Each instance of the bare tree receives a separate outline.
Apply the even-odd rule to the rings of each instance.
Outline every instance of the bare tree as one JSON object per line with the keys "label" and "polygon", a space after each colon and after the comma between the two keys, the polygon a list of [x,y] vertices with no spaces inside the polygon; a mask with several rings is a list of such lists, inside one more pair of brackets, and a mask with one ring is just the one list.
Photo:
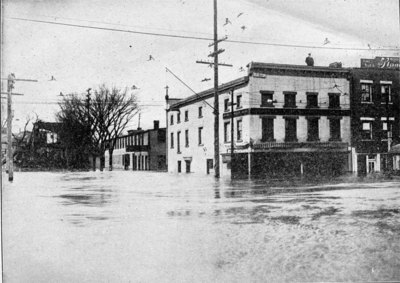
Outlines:
{"label": "bare tree", "polygon": [[128,87],[122,90],[115,87],[107,88],[104,84],[94,91],[94,97],[90,104],[90,116],[92,120],[90,123],[93,129],[94,139],[100,148],[100,152],[103,156],[107,147],[109,154],[109,170],[113,170],[113,152],[117,141],[117,137],[121,135],[128,123],[139,111],[139,107],[137,101],[137,97],[133,94],[128,92]]}

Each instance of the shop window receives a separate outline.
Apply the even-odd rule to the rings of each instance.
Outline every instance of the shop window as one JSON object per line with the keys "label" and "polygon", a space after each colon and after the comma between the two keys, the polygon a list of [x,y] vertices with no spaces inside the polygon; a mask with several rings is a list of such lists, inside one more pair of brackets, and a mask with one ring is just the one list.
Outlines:
{"label": "shop window", "polygon": [[319,119],[315,117],[311,118],[309,118],[311,117],[307,118],[307,141],[319,141]]}
{"label": "shop window", "polygon": [[297,141],[297,122],[296,118],[285,118],[285,142],[293,142]]}
{"label": "shop window", "polygon": [[340,119],[331,119],[329,120],[330,126],[330,141],[340,141],[341,139],[340,121]]}
{"label": "shop window", "polygon": [[372,102],[372,84],[366,83],[361,83],[361,102],[363,103],[367,103]]}
{"label": "shop window", "polygon": [[274,104],[273,97],[274,91],[261,91],[261,107],[274,107],[273,102]]}
{"label": "shop window", "polygon": [[262,120],[262,141],[274,141],[274,118],[270,117],[263,117]]}

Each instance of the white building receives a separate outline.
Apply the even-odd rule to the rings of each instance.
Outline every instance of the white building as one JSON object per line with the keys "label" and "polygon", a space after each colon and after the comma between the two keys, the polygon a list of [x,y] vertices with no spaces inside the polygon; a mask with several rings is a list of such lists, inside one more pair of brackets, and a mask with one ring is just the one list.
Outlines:
{"label": "white building", "polygon": [[[253,62],[248,65],[248,75],[220,86],[219,90],[220,160],[221,175],[228,175],[232,172],[236,176],[243,175],[270,176],[282,174],[336,174],[351,170],[350,149],[350,128],[349,71],[341,68],[318,67],[260,63]],[[213,88],[181,100],[167,100],[168,171],[175,172],[212,173],[214,158],[214,139]],[[234,154],[231,156],[231,131],[233,119],[233,134]],[[231,103],[233,95],[233,110]]]}

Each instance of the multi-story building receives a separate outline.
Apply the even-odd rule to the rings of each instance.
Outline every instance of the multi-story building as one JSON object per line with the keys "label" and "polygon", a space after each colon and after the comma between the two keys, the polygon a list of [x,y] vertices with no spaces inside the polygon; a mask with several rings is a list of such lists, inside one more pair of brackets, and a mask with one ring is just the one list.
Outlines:
{"label": "multi-story building", "polygon": [[[145,170],[166,171],[166,128],[159,128],[159,121],[154,121],[154,128],[149,130],[144,130],[140,129],[128,131],[129,134],[118,137],[116,143],[113,153],[112,160],[113,167],[117,169],[134,170]],[[105,155],[105,161],[106,167],[109,163],[109,153],[107,148]]]}
{"label": "multi-story building", "polygon": [[[233,174],[233,176],[245,175],[260,176],[269,176],[287,174],[338,174],[352,169],[350,157],[350,129],[349,70],[340,68],[271,64],[253,62],[248,65],[248,75],[220,86],[219,91],[220,146],[221,162],[221,175]],[[172,103],[167,99],[168,170],[172,172],[210,172],[213,167],[214,144],[213,88],[195,95]]]}
{"label": "multi-story building", "polygon": [[351,92],[351,125],[352,131],[353,161],[354,170],[363,175],[370,173],[396,169],[400,169],[399,158],[388,153],[393,145],[400,143],[400,83],[399,58],[392,58],[378,57],[374,59],[362,59],[361,64],[361,68],[355,68],[351,69],[351,83],[352,87]]}

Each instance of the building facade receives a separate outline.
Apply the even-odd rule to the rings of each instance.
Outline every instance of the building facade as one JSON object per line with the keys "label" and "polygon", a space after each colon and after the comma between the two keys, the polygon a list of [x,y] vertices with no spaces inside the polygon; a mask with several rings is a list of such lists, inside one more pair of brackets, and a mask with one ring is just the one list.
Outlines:
{"label": "building facade", "polygon": [[[113,168],[117,169],[132,170],[143,170],[166,171],[166,128],[159,128],[159,121],[154,121],[154,128],[149,130],[140,130],[142,129],[128,131],[129,134],[118,137],[116,143],[113,153],[112,159]],[[105,154],[105,161],[106,167],[109,163],[109,152],[107,147]]]}
{"label": "building facade", "polygon": [[[388,68],[383,65],[372,64],[372,65],[361,64],[362,68],[355,68],[351,69],[351,74],[352,94],[351,103],[352,107],[351,116],[352,139],[353,149],[354,171],[356,171],[361,175],[377,172],[396,170],[400,169],[399,158],[388,153],[393,145],[400,144],[400,103],[399,99],[400,87],[399,83],[400,77],[399,64],[393,68]],[[377,59],[371,59],[373,63]]]}
{"label": "building facade", "polygon": [[[221,175],[244,176],[260,176],[315,174],[338,174],[351,170],[350,126],[349,71],[342,68],[335,68],[259,63],[253,62],[248,65],[248,76],[221,85],[219,89],[219,139]],[[213,88],[182,100],[171,102],[167,96],[168,167],[170,172],[198,172],[211,173],[214,165],[214,139]]]}

